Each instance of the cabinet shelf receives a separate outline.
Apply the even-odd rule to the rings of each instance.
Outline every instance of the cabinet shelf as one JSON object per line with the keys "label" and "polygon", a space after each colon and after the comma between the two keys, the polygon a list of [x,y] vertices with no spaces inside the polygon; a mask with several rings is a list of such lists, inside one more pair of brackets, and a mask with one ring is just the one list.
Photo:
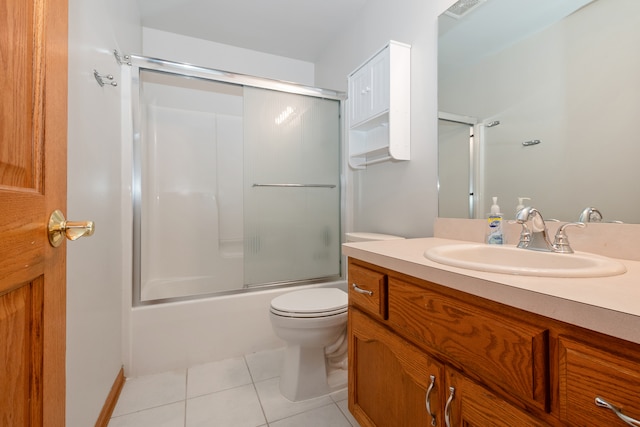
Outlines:
{"label": "cabinet shelf", "polygon": [[349,75],[349,98],[348,102],[349,138],[349,164],[354,169],[364,169],[366,166],[391,160],[410,160],[410,46],[390,40],[390,42]]}

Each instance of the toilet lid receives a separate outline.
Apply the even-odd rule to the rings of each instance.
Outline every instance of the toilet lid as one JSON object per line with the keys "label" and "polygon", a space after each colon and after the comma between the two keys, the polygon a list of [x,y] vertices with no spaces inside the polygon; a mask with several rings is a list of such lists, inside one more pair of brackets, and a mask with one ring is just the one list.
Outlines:
{"label": "toilet lid", "polygon": [[325,315],[344,312],[348,304],[348,295],[344,291],[334,288],[319,288],[317,289],[309,289],[287,293],[277,297],[271,301],[271,308],[278,312]]}

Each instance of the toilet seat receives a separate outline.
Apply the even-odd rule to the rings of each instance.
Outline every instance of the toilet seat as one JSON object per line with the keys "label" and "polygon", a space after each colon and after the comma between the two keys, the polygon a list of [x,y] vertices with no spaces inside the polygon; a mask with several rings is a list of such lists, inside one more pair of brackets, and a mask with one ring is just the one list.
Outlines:
{"label": "toilet seat", "polygon": [[271,301],[271,313],[280,316],[286,317],[307,318],[328,317],[342,314],[347,312],[348,304],[348,297],[346,293],[339,289],[333,288],[322,288],[320,289],[309,289],[287,293],[277,297]]}

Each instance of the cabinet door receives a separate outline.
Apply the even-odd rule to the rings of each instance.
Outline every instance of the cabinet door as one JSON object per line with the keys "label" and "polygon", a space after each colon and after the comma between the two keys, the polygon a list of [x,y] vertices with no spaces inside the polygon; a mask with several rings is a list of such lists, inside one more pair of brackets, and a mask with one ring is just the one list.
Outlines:
{"label": "cabinet door", "polygon": [[622,426],[626,425],[611,408],[596,405],[596,398],[600,398],[620,411],[622,418],[627,417],[637,420],[635,425],[640,425],[640,361],[626,358],[565,337],[560,337],[559,362],[559,396],[561,419],[575,426]]}
{"label": "cabinet door", "polygon": [[[426,354],[397,336],[383,326],[356,309],[350,308],[348,321],[349,337],[349,409],[362,427],[398,427],[431,426],[445,427],[442,417],[442,401],[443,367]],[[427,411],[427,401],[436,418],[434,422]],[[428,397],[427,393],[431,382],[431,375],[435,379]]]}
{"label": "cabinet door", "polygon": [[385,274],[354,264],[350,259],[348,275],[350,285],[349,288],[349,304],[357,307],[363,311],[381,320],[385,320],[387,317],[386,313],[387,301],[387,277]]}
{"label": "cabinet door", "polygon": [[390,65],[389,66],[390,56],[390,49],[388,46],[369,62],[369,66],[371,70],[371,88],[369,117],[374,117],[389,109]]}
{"label": "cabinet door", "polygon": [[533,417],[516,407],[511,405],[483,387],[477,384],[463,375],[447,367],[447,374],[445,414],[445,421],[446,427],[462,426],[467,427],[527,427],[531,426],[540,427],[549,425]]}
{"label": "cabinet door", "polygon": [[350,118],[350,126],[354,126],[366,119],[368,117],[371,110],[371,69],[368,63],[349,77],[349,88]]}

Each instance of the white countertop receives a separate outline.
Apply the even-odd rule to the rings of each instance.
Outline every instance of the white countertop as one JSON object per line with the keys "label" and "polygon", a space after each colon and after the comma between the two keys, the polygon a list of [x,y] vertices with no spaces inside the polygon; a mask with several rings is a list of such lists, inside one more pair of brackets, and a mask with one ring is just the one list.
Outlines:
{"label": "white countertop", "polygon": [[459,241],[439,238],[411,239],[350,243],[343,244],[344,255],[435,283],[562,321],[640,344],[640,261],[619,260],[627,267],[627,273],[617,276],[594,278],[548,278],[483,272],[448,266],[427,259],[423,253],[435,246],[463,243]]}

